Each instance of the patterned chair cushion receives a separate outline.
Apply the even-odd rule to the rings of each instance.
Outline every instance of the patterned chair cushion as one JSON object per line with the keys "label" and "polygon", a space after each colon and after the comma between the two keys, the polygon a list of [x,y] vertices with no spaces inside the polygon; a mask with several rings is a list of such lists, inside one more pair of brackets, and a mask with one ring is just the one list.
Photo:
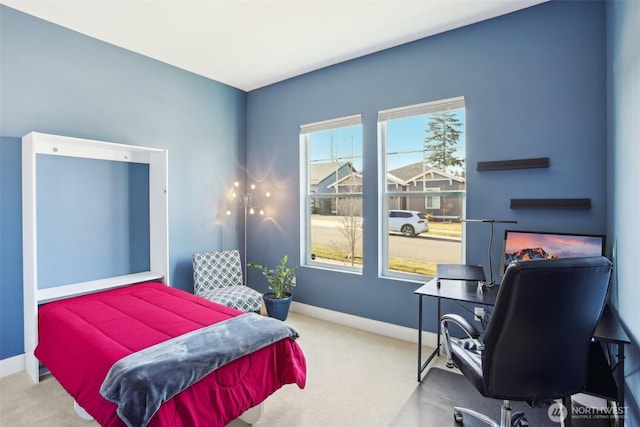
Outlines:
{"label": "patterned chair cushion", "polygon": [[195,294],[221,304],[244,311],[259,311],[262,304],[262,294],[244,285],[242,275],[242,268],[238,249],[222,251],[193,254],[193,266],[194,288]]}
{"label": "patterned chair cushion", "polygon": [[224,288],[220,288],[206,291],[199,296],[226,306],[246,312],[257,311],[261,310],[263,294],[247,286],[241,285],[237,285]]}

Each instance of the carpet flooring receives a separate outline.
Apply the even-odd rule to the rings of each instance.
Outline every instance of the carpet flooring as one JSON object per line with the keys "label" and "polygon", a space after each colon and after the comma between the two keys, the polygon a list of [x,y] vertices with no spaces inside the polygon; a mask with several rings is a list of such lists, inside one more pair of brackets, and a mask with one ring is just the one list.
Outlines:
{"label": "carpet flooring", "polygon": [[[264,413],[254,427],[439,427],[454,426],[452,407],[459,404],[477,409],[494,417],[498,417],[500,402],[482,397],[463,376],[445,368],[443,358],[436,359],[421,383],[416,382],[416,343],[401,341],[345,327],[291,312],[287,321],[299,330],[301,336],[298,341],[305,353],[308,367],[307,387],[303,390],[291,385],[284,386],[265,401]],[[52,376],[45,376],[38,385],[33,384],[24,372],[0,379],[0,427],[88,427],[99,426],[95,421],[85,421],[74,413],[72,399]],[[558,426],[550,422],[545,408],[534,410],[523,404],[531,426]],[[236,419],[228,427],[249,427],[246,423]],[[470,419],[464,423],[465,427],[480,425]],[[422,352],[427,353],[432,350],[425,347]]]}
{"label": "carpet flooring", "polygon": [[[292,312],[286,320],[301,333],[298,342],[306,356],[308,373],[306,387],[302,390],[291,384],[282,387],[265,401],[264,412],[255,427],[386,427],[417,386],[416,375],[417,348],[415,343],[398,340],[350,328]],[[40,384],[33,384],[24,371],[0,380],[0,427],[97,427],[98,423],[81,419],[74,412],[72,399],[50,374],[42,378]],[[249,427],[242,420],[234,420],[229,427]],[[423,351],[427,353],[434,349],[425,347]]]}

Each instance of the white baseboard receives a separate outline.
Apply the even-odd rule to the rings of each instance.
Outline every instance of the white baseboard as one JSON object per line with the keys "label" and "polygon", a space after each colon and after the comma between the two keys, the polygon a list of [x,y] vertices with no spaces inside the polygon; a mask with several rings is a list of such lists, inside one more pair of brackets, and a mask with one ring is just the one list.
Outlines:
{"label": "white baseboard", "polygon": [[[402,326],[357,316],[335,311],[293,301],[291,307],[292,312],[316,318],[360,330],[401,340],[412,342],[417,344],[418,340],[418,334],[417,329]],[[437,343],[437,334],[423,331],[422,336],[422,344],[426,346],[436,347]]]}
{"label": "white baseboard", "polygon": [[21,354],[16,356],[11,357],[0,360],[0,378],[2,378],[25,370],[25,354]]}

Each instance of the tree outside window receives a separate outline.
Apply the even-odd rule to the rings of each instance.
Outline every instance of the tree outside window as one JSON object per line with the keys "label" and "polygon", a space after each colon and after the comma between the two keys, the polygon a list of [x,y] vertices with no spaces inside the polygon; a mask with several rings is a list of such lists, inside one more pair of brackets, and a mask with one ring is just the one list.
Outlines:
{"label": "tree outside window", "polygon": [[[408,275],[434,276],[437,263],[460,263],[462,258],[462,219],[464,215],[465,175],[464,104],[463,97],[383,111],[379,113],[379,130],[382,157],[385,173],[380,188],[386,196],[381,199],[380,221],[380,270],[382,275],[402,277]],[[394,232],[395,227],[390,227],[388,223],[389,213],[393,210],[413,211],[426,216],[429,224],[428,230],[412,237]]]}

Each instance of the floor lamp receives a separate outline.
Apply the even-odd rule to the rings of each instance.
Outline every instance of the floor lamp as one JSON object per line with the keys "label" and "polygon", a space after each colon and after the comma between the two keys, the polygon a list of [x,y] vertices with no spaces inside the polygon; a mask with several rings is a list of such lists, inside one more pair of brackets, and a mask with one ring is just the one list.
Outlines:
{"label": "floor lamp", "polygon": [[513,220],[506,220],[484,219],[464,219],[463,222],[478,223],[490,223],[490,231],[488,247],[488,257],[489,271],[490,273],[489,278],[490,282],[484,282],[482,287],[489,287],[494,285],[493,276],[492,263],[491,252],[494,230],[494,224],[517,224],[517,221]]}
{"label": "floor lamp", "polygon": [[[266,201],[271,196],[270,192],[266,191],[263,200],[259,201],[255,199],[254,194],[256,188],[256,184],[251,184],[250,191],[243,193],[239,192],[239,182],[235,181],[232,193],[232,200],[238,200],[242,209],[244,210],[244,257],[245,257],[243,265],[243,280],[246,284],[247,278],[247,223],[248,215],[254,215],[258,211],[259,215],[264,215],[264,211],[263,207]],[[231,214],[231,209],[228,209],[226,213],[229,217]]]}

